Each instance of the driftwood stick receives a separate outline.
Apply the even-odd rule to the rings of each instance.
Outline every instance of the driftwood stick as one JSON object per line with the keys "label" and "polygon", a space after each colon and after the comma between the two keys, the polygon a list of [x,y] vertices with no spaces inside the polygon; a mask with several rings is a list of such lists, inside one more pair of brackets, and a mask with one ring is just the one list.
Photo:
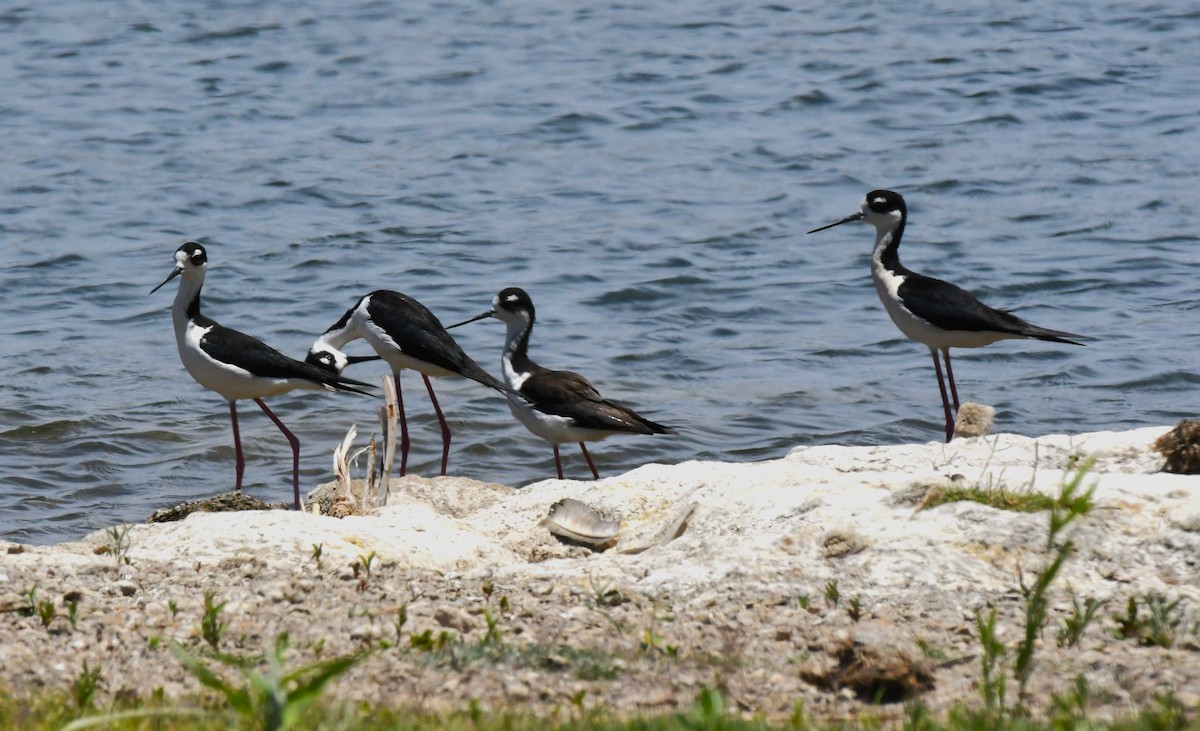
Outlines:
{"label": "driftwood stick", "polygon": [[349,463],[351,459],[349,453],[357,436],[356,425],[352,424],[341,443],[333,449],[334,472],[337,485],[337,495],[351,501],[351,479]]}
{"label": "driftwood stick", "polygon": [[361,513],[366,514],[374,498],[377,472],[377,455],[375,434],[372,433],[368,445],[368,465],[361,495]]}
{"label": "driftwood stick", "polygon": [[379,494],[377,504],[381,506],[386,504],[390,493],[390,477],[393,467],[397,439],[398,415],[397,398],[393,378],[385,376],[383,380],[383,388],[385,404],[380,410],[380,416],[383,439],[383,455],[382,476],[379,487]]}

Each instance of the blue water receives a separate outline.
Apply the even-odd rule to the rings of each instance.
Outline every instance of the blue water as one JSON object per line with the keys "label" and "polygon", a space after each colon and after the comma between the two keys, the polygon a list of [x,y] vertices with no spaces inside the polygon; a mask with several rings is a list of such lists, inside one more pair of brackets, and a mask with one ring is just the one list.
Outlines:
{"label": "blue water", "polygon": [[[435,2],[63,2],[4,8],[0,17],[0,538],[47,544],[233,487],[233,450],[225,402],[191,382],[177,357],[169,316],[174,284],[150,296],[184,239],[203,241],[210,254],[205,313],[298,356],[365,291],[394,288],[419,299],[448,323],[483,311],[502,286],[524,286],[540,309],[531,354],[545,365],[582,371],[606,394],[680,430],[679,437],[613,438],[591,449],[605,476],[651,461],[773,459],[799,443],[870,444],[938,440],[943,416],[927,349],[902,338],[883,312],[867,274],[873,232],[859,224],[807,236],[803,232],[854,212],[868,189],[890,187],[907,196],[911,218],[901,255],[910,268],[954,281],[1038,324],[1094,337],[1085,348],[1015,340],[956,355],[962,397],[998,407],[998,429],[1031,435],[1168,424],[1196,413],[1200,340],[1197,285],[1200,147],[1200,12],[1190,3],[759,3]],[[450,472],[518,486],[554,474],[549,447],[515,423],[503,401],[472,382],[437,380],[438,394],[455,430]],[[364,433],[375,427],[375,399],[303,391],[271,402],[300,438],[305,487],[330,479],[330,450],[352,422]],[[272,500],[290,500],[290,449],[252,402],[241,404],[249,492]],[[416,473],[436,474],[441,440],[419,378],[405,375]],[[490,320],[456,331],[465,349],[495,374],[504,328]],[[569,477],[589,474],[576,448],[563,447]],[[377,381],[384,369],[365,364],[349,374]]]}

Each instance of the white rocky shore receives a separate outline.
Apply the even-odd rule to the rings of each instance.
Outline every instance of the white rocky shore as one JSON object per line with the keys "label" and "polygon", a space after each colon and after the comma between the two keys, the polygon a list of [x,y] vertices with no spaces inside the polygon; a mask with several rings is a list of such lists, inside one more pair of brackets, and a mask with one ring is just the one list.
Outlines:
{"label": "white rocky shore", "polygon": [[[801,446],[779,460],[748,464],[704,462],[649,466],[596,482],[546,480],[517,490],[458,477],[394,480],[390,504],[373,515],[336,518],[280,510],[194,514],[182,521],[132,526],[118,552],[112,532],[100,531],[81,541],[46,547],[0,544],[0,659],[10,688],[69,685],[85,663],[102,671],[105,692],[188,694],[199,690],[169,648],[177,642],[203,655],[200,628],[205,592],[224,602],[222,650],[257,654],[287,631],[296,664],[377,646],[382,648],[335,684],[336,696],[443,710],[478,701],[485,709],[566,710],[575,702],[624,715],[690,707],[701,688],[721,688],[729,708],[774,719],[789,716],[798,702],[819,719],[842,719],[869,712],[884,720],[904,713],[900,700],[919,699],[936,711],[960,702],[978,705],[981,652],[975,615],[994,606],[1010,654],[1023,633],[1023,591],[1045,559],[1048,513],[1022,513],[962,501],[926,507],[926,495],[955,484],[1057,494],[1069,467],[1085,456],[1097,459],[1084,484],[1096,484],[1096,506],[1071,532],[1076,548],[1051,591],[1050,623],[1042,633],[1030,682],[1030,706],[1039,710],[1085,675],[1095,718],[1145,707],[1167,690],[1193,709],[1200,703],[1200,477],[1162,473],[1163,457],[1149,447],[1168,427],[1035,438],[1008,435],[878,447]],[[600,552],[561,543],[540,523],[551,504],[569,496],[621,518],[625,528],[616,547]],[[1074,646],[1058,646],[1058,630],[1073,612],[1072,596],[1105,602]],[[1170,607],[1159,625],[1173,623],[1170,648],[1153,643],[1149,606],[1156,597]],[[677,538],[655,545],[654,534],[692,509]],[[1142,627],[1115,631],[1133,598]],[[45,613],[28,610],[52,601],[56,616],[44,625]]]}

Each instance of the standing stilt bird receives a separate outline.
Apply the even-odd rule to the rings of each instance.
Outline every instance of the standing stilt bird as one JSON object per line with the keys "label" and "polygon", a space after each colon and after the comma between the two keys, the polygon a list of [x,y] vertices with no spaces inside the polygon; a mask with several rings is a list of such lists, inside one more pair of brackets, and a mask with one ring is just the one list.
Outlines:
{"label": "standing stilt bird", "polygon": [[415,299],[395,291],[379,290],[364,296],[314,342],[305,361],[338,372],[350,361],[361,360],[346,357],[340,350],[346,343],[359,338],[365,339],[380,357],[391,366],[396,390],[401,431],[401,461],[399,475],[405,475],[410,443],[400,385],[400,372],[405,369],[417,370],[421,374],[441,428],[443,446],[440,475],[446,475],[451,437],[451,433],[434,392],[429,376],[462,376],[502,392],[508,391],[503,383],[483,370],[461,349],[436,316]]}
{"label": "standing stilt bird", "polygon": [[236,404],[238,399],[253,399],[287,438],[293,450],[294,507],[300,510],[299,465],[299,441],[261,399],[299,389],[322,389],[368,394],[354,387],[369,384],[345,378],[321,368],[288,357],[249,335],[222,326],[201,313],[200,294],[204,283],[207,260],[205,247],[189,241],[175,251],[175,268],[151,293],[156,291],[178,275],[182,278],[172,309],[173,324],[181,361],[195,381],[225,398],[229,404],[236,458],[236,491],[241,489],[244,467],[244,459],[240,441]]}
{"label": "standing stilt bird", "polygon": [[[876,189],[866,195],[860,211],[833,223],[811,230],[810,234],[850,222],[861,221],[875,226],[876,239],[872,257],[872,278],[879,296],[891,319],[904,335],[927,346],[933,358],[944,408],[946,441],[952,440],[959,400],[950,360],[950,347],[972,348],[985,346],[1003,339],[1036,339],[1067,344],[1084,345],[1072,339],[1084,336],[1035,326],[1006,311],[989,307],[965,290],[953,284],[916,273],[903,266],[897,253],[906,224],[907,211],[904,199],[896,192]],[[939,350],[944,358],[950,393],[949,397],[938,356]]]}
{"label": "standing stilt bird", "polygon": [[494,297],[492,309],[450,327],[456,327],[492,316],[506,323],[507,331],[502,360],[505,381],[514,394],[509,395],[510,411],[528,430],[552,444],[558,479],[564,479],[558,444],[569,442],[578,443],[595,479],[599,479],[598,472],[584,442],[598,441],[614,434],[674,434],[674,430],[646,419],[627,408],[604,399],[589,381],[577,373],[544,369],[529,358],[527,348],[535,320],[535,309],[529,296],[524,290],[514,287],[504,289]]}

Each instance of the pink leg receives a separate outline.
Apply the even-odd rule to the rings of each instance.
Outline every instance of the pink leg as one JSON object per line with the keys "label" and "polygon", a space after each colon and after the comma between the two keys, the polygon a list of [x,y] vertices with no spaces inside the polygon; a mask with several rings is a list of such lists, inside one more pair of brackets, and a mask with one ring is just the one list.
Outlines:
{"label": "pink leg", "polygon": [[959,397],[957,393],[954,376],[952,371],[951,364],[950,353],[949,348],[944,348],[942,353],[945,360],[946,372],[946,377],[949,382],[950,392],[952,396],[954,410],[956,415],[960,407]]}
{"label": "pink leg", "polygon": [[288,440],[291,445],[293,453],[294,506],[296,510],[301,510],[300,499],[300,490],[298,474],[299,462],[299,440],[293,433],[289,431],[273,412],[272,412],[260,398],[253,399],[282,432]]}
{"label": "pink leg", "polygon": [[406,473],[406,466],[410,443],[402,397],[401,392],[401,386],[399,372],[394,372],[394,382],[397,400],[397,406],[398,414],[401,430],[401,461],[399,474],[402,478]]}
{"label": "pink leg", "polygon": [[556,444],[552,444],[558,479],[564,479],[563,469],[561,463],[558,445]]}
{"label": "pink leg", "polygon": [[954,422],[947,392],[937,351],[931,348],[931,354],[933,358],[941,396],[944,408],[946,423],[945,422],[946,443],[950,442],[954,433]]}
{"label": "pink leg", "polygon": [[235,491],[240,491],[242,485],[244,469],[244,458],[240,442],[240,438],[236,408],[236,401],[230,401],[229,403],[233,434],[235,449],[235,459],[236,481]]}
{"label": "pink leg", "polygon": [[443,446],[441,468],[440,474],[445,476],[447,472],[448,457],[451,439],[451,433],[435,395],[430,379],[426,374],[422,373],[423,378],[429,395],[439,421],[442,432]]}
{"label": "pink leg", "polygon": [[594,479],[598,480],[599,478],[598,472],[590,455],[586,448],[584,442],[579,442],[579,445],[586,460],[593,474]]}

